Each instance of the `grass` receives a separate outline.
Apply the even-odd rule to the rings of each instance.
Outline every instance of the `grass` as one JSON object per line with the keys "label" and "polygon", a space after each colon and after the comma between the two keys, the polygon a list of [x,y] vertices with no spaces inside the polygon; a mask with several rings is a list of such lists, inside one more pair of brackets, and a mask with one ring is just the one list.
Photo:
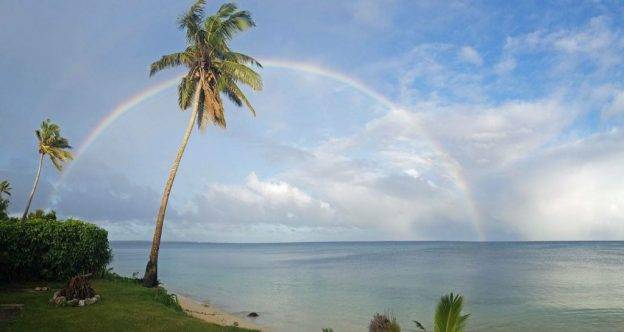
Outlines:
{"label": "grass", "polygon": [[[63,286],[59,283],[43,283],[5,286],[0,289],[0,304],[20,303],[24,304],[24,308],[16,318],[8,321],[0,321],[0,330],[5,331],[146,331],[193,331],[224,332],[241,332],[250,330],[234,327],[224,327],[208,323],[186,315],[179,307],[175,301],[161,289],[149,289],[143,287],[135,281],[128,279],[118,279],[114,280],[94,280],[91,285],[102,298],[99,302],[90,306],[82,307],[57,307],[48,303],[54,292]],[[16,291],[17,289],[32,288],[36,286],[46,286],[51,287],[51,291],[37,292]]]}

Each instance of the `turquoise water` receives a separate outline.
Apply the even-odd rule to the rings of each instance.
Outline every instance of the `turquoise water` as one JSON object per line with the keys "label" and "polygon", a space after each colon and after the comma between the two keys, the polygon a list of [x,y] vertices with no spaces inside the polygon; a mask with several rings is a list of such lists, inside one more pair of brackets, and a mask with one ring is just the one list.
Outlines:
{"label": "turquoise water", "polygon": [[[442,294],[452,291],[465,295],[465,311],[471,313],[468,331],[624,331],[624,242],[486,243],[424,242],[369,242],[362,243],[226,244],[186,243],[164,243],[160,249],[159,278],[170,288],[221,307],[228,311],[241,313],[255,311],[261,313],[257,323],[269,327],[274,331],[320,331],[322,327],[333,327],[335,331],[366,331],[368,322],[375,312],[392,311],[406,331],[414,331],[412,320],[417,319],[430,328],[436,302]],[[114,242],[114,271],[126,275],[143,270],[148,254],[149,242]]]}

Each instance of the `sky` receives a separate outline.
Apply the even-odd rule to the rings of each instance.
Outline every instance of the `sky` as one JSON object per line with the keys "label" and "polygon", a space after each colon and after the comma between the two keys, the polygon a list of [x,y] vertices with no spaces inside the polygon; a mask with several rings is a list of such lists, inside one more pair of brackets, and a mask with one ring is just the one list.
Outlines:
{"label": "sky", "polygon": [[[164,229],[164,240],[228,242],[352,241],[387,240],[620,240],[624,238],[624,6],[620,1],[404,1],[394,0],[328,1],[238,1],[239,7],[251,11],[258,26],[236,37],[231,47],[263,61],[264,91],[248,92],[258,116],[226,103],[228,129],[211,127],[204,133],[194,131],[174,185]],[[148,77],[149,64],[163,55],[184,49],[186,40],[174,21],[192,1],[32,1],[0,1],[0,179],[8,179],[14,188],[9,212],[18,215],[24,208],[37,166],[35,130],[46,117],[59,124],[78,157],[60,174],[47,159],[33,208],[55,209],[60,216],[85,219],[107,229],[111,240],[150,240],[166,175],[180,143],[189,113],[178,110],[175,85],[162,86],[184,72],[179,68]],[[220,3],[208,1],[207,13],[214,12]]]}

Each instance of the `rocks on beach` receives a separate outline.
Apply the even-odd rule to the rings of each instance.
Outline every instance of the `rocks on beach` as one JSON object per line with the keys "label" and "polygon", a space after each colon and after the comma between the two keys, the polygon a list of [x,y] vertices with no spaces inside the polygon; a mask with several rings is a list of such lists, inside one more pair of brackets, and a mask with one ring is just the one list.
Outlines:
{"label": "rocks on beach", "polygon": [[255,312],[251,312],[246,316],[248,317],[255,318],[259,317],[259,314]]}

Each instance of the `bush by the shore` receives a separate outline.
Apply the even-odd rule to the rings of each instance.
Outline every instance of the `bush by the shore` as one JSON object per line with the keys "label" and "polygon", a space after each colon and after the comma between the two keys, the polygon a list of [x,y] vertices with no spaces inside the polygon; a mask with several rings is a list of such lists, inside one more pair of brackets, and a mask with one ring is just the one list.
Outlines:
{"label": "bush by the shore", "polygon": [[24,222],[13,219],[0,221],[0,280],[13,282],[31,280],[65,280],[80,273],[92,273],[97,274],[105,271],[112,255],[107,236],[107,231],[87,222],[70,219],[63,221],[57,221],[51,218],[40,218],[40,216],[33,215]]}

